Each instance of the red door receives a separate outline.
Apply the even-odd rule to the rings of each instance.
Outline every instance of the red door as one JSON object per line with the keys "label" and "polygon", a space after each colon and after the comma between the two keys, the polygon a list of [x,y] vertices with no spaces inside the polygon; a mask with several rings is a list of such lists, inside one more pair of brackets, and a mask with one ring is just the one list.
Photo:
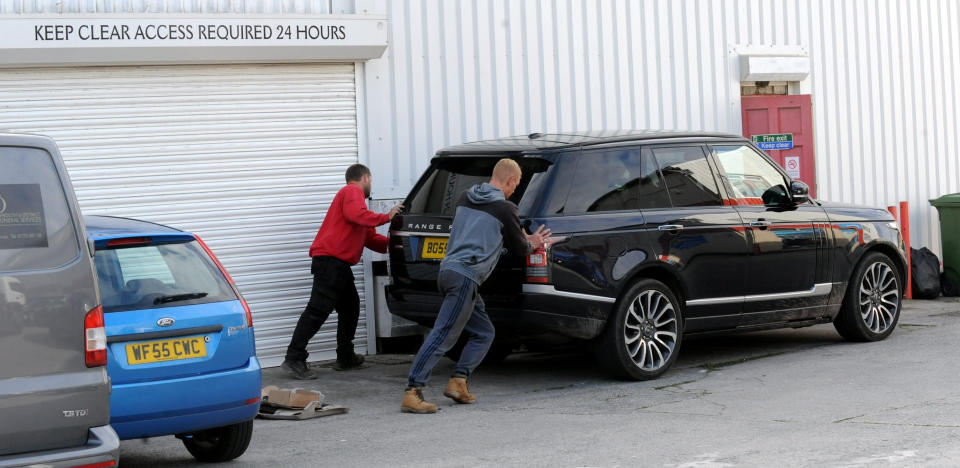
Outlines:
{"label": "red door", "polygon": [[811,198],[816,194],[813,136],[813,124],[811,106],[811,95],[777,95],[773,96],[742,96],[742,126],[744,136],[772,134],[793,134],[793,149],[767,150],[765,151],[788,172],[793,179],[801,180],[809,185]]}

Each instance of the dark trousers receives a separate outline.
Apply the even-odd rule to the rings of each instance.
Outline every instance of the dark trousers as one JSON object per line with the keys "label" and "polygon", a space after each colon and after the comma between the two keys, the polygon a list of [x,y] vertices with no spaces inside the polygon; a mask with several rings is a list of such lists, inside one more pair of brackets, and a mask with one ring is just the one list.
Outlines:
{"label": "dark trousers", "polygon": [[314,276],[311,297],[296,326],[285,356],[286,360],[295,361],[305,361],[309,354],[306,349],[308,343],[322,326],[335,308],[338,316],[337,340],[337,360],[348,360],[353,354],[353,342],[359,317],[359,297],[354,282],[354,277],[349,264],[334,257],[321,256],[312,258],[311,272]]}
{"label": "dark trousers", "polygon": [[408,388],[425,386],[430,378],[433,368],[438,362],[457,342],[462,332],[467,332],[469,337],[457,363],[453,369],[452,376],[469,377],[481,362],[492,345],[495,334],[495,329],[486,312],[484,303],[477,291],[478,285],[468,278],[456,272],[448,270],[440,270],[438,278],[438,287],[444,298],[433,328],[419,350],[411,367],[408,379]]}

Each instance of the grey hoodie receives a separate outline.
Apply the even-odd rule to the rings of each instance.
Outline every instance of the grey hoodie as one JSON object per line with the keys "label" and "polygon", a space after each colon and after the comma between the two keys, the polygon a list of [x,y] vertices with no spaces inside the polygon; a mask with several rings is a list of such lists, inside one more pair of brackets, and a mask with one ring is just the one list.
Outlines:
{"label": "grey hoodie", "polygon": [[524,256],[532,252],[533,246],[527,241],[520,222],[516,205],[506,200],[502,191],[489,183],[475,185],[466,191],[459,197],[446,254],[441,264],[441,269],[451,270],[470,278],[479,285],[485,281],[496,265],[501,255],[507,251],[514,255]]}

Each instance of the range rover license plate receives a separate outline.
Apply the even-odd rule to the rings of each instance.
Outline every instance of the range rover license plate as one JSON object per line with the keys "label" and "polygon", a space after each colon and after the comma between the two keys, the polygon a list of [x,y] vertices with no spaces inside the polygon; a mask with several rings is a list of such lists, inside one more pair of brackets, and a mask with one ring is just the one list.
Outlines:
{"label": "range rover license plate", "polygon": [[448,238],[437,238],[429,237],[424,239],[424,244],[422,252],[422,258],[429,259],[440,259],[444,258],[448,241]]}
{"label": "range rover license plate", "polygon": [[129,365],[142,364],[165,361],[188,359],[206,356],[206,344],[203,337],[198,336],[145,342],[125,345]]}

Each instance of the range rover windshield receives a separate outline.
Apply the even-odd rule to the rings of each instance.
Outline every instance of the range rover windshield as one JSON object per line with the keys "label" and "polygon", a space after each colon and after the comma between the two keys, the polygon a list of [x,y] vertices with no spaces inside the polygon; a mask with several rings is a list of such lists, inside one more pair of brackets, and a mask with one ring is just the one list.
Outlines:
{"label": "range rover windshield", "polygon": [[[454,156],[434,160],[423,179],[406,203],[409,214],[423,214],[453,216],[457,200],[462,193],[473,185],[489,181],[494,165],[504,156]],[[514,157],[522,169],[522,180],[510,200],[519,205],[521,214],[530,214],[537,202],[538,196],[549,179],[556,159],[554,155],[538,157]]]}

